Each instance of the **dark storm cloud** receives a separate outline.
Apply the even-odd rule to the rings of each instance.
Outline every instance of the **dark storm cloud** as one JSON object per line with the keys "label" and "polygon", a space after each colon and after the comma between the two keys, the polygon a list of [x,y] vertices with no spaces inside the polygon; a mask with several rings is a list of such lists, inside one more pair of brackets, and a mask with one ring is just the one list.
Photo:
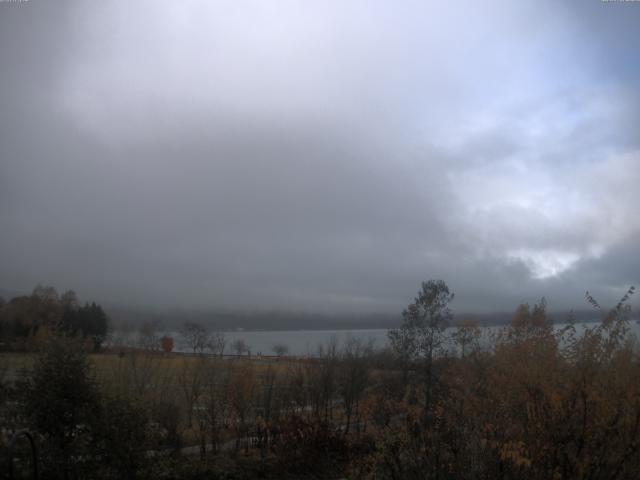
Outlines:
{"label": "dark storm cloud", "polygon": [[422,279],[445,278],[457,293],[457,309],[501,310],[546,294],[558,307],[576,307],[587,287],[613,300],[623,285],[638,283],[638,270],[628,258],[640,234],[637,214],[640,147],[633,127],[638,121],[638,72],[627,65],[636,53],[616,42],[637,38],[630,18],[640,19],[640,9],[545,2],[518,6],[498,1],[480,8],[469,3],[469,17],[443,5],[408,4],[399,9],[385,2],[317,5],[226,2],[32,3],[0,4],[1,76],[0,211],[2,218],[0,286],[22,290],[42,281],[110,302],[248,309],[285,308],[332,311],[396,311],[410,300]]}

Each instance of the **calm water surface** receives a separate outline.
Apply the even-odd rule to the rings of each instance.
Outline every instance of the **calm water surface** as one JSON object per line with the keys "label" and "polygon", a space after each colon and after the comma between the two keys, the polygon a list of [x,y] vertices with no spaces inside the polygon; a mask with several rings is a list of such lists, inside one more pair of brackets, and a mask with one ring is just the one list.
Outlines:
{"label": "calm water surface", "polygon": [[[252,354],[274,355],[273,347],[278,344],[287,346],[290,355],[316,355],[319,345],[327,345],[334,337],[337,341],[340,348],[351,336],[366,341],[371,341],[376,349],[388,346],[387,329],[363,329],[361,330],[304,330],[282,331],[228,331],[224,332],[226,340],[225,354],[233,352],[232,345],[234,341],[241,339],[248,345]],[[189,351],[188,347],[182,343],[179,332],[166,332],[175,339],[175,351]],[[490,327],[482,327],[482,338],[487,339],[491,333],[504,328],[500,326],[492,326]],[[640,338],[640,326],[635,321],[630,324],[631,332]],[[585,328],[594,327],[596,323],[576,324],[577,333],[583,332]],[[567,324],[557,324],[554,328],[559,329]],[[453,333],[453,328],[447,330]]]}

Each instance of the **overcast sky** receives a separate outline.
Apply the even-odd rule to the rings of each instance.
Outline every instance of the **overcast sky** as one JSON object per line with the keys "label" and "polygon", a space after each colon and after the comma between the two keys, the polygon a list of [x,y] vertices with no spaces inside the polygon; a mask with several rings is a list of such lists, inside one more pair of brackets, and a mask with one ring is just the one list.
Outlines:
{"label": "overcast sky", "polygon": [[587,288],[606,305],[640,282],[640,2],[562,1],[264,1],[50,1],[0,2],[0,289],[29,290],[38,282],[76,290],[81,297],[118,304],[261,310],[274,308],[329,312],[397,312],[413,298],[422,280],[442,277],[456,293],[455,310],[501,311],[545,295],[553,308],[584,308]]}

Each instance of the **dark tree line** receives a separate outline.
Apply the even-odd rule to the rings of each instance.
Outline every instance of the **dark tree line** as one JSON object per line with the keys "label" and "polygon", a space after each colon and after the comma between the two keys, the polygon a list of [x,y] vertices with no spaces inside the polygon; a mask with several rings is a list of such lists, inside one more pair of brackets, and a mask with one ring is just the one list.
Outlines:
{"label": "dark tree line", "polygon": [[60,324],[60,328],[72,335],[80,335],[84,338],[92,338],[96,350],[98,351],[105,338],[108,330],[109,320],[102,307],[94,302],[83,306],[65,307]]}
{"label": "dark tree line", "polygon": [[6,301],[0,298],[0,350],[34,350],[43,347],[49,337],[55,332],[62,332],[66,334],[82,338],[87,346],[95,350],[99,350],[106,337],[109,327],[109,318],[101,306],[93,302],[81,305],[74,291],[70,290],[60,295],[55,288],[38,285],[34,289],[31,295],[18,296]]}

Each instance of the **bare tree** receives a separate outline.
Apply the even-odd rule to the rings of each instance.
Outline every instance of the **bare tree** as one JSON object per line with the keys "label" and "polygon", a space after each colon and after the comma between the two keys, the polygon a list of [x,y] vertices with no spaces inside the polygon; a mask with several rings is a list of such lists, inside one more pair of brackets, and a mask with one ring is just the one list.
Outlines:
{"label": "bare tree", "polygon": [[473,352],[477,351],[479,347],[479,341],[481,334],[481,330],[478,324],[473,320],[464,320],[462,323],[458,324],[455,331],[452,335],[453,339],[460,348],[460,354],[463,359],[470,350]]}
{"label": "bare tree", "polygon": [[359,424],[359,405],[368,382],[369,374],[369,359],[373,349],[372,342],[365,343],[362,339],[354,337],[349,337],[346,342],[342,352],[341,359],[342,360],[338,376],[338,390],[342,399],[346,418],[345,436],[349,431],[353,417]]}
{"label": "bare tree", "polygon": [[157,319],[153,321],[147,321],[143,323],[138,333],[137,343],[139,347],[145,350],[152,351],[160,350],[160,339],[158,335],[158,330],[160,327],[160,323]]}
{"label": "bare tree", "polygon": [[232,347],[236,354],[240,356],[241,355],[246,352],[249,352],[249,347],[246,342],[242,339],[237,339],[232,343]]}
{"label": "bare tree", "polygon": [[278,356],[282,356],[286,355],[289,351],[289,347],[287,345],[283,344],[277,344],[272,347],[272,351]]}
{"label": "bare tree", "polygon": [[187,424],[190,428],[192,425],[193,411],[203,391],[204,376],[206,367],[205,361],[205,357],[200,356],[195,358],[183,358],[179,369],[177,378],[183,398],[187,416]]}
{"label": "bare tree", "polygon": [[245,452],[248,452],[248,438],[249,426],[252,420],[252,412],[254,411],[255,379],[255,373],[252,365],[248,363],[241,363],[233,367],[229,385],[228,398],[230,410],[234,418],[237,439],[235,451],[239,450],[242,441],[245,446]]}
{"label": "bare tree", "polygon": [[207,367],[204,372],[203,381],[203,393],[201,401],[204,408],[198,410],[199,422],[204,426],[202,434],[206,428],[214,451],[218,451],[221,437],[221,431],[224,423],[229,417],[228,398],[229,384],[231,376],[229,367],[225,368],[225,364],[216,359],[209,358],[207,361]]}
{"label": "bare tree", "polygon": [[326,345],[319,345],[317,353],[317,362],[307,364],[306,379],[308,383],[307,389],[314,413],[318,418],[324,415],[324,421],[328,421],[333,415],[333,409],[334,399],[336,395],[337,381],[338,353],[338,342],[337,337],[332,336]]}
{"label": "bare tree", "polygon": [[227,340],[223,332],[219,331],[214,331],[209,337],[208,348],[213,354],[223,356],[224,352],[227,342]]}
{"label": "bare tree", "polygon": [[187,346],[195,353],[201,353],[210,345],[210,336],[205,327],[196,322],[185,322],[180,331],[180,335]]}

